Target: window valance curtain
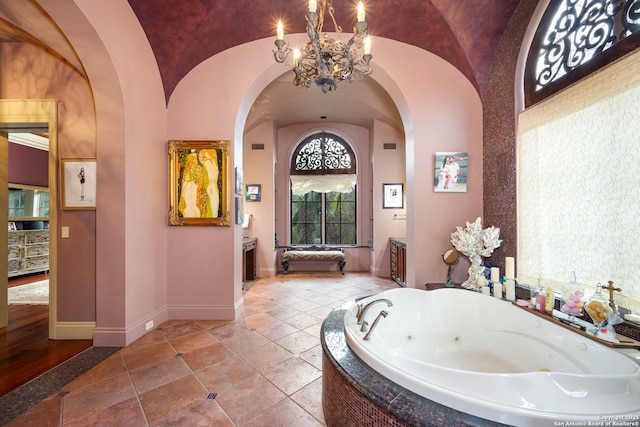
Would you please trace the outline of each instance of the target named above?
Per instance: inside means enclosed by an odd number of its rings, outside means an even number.
[[[348,193],[352,191],[355,186],[357,179],[357,175],[353,174],[337,174],[333,175],[290,175],[293,195],[301,196],[312,191],[322,193],[337,192],[344,193]]]

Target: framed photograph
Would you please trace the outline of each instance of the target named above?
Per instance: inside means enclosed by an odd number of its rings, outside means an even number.
[[[261,184],[247,184],[246,187],[246,201],[251,202],[260,202],[261,200]]]
[[[60,164],[61,210],[95,210],[96,206],[96,158],[76,158],[74,159],[61,159]]]
[[[17,230],[17,228],[15,222],[11,221],[12,222],[8,222],[8,230]]]
[[[434,177],[434,190],[437,192],[467,192],[467,176],[468,156],[468,152],[436,152],[434,158],[435,158]]]
[[[383,208],[387,209],[390,208],[404,208],[403,183],[392,183],[390,184],[383,184]]]
[[[169,166],[169,226],[231,226],[229,184],[230,140],[204,141],[192,141],[172,140],[168,142]]]
[[[243,174],[242,170],[237,167],[235,167],[235,194],[242,195],[243,185]]]
[[[236,196],[234,197],[235,201],[235,213],[236,211],[235,224],[239,225],[244,223],[244,210],[242,197]]]

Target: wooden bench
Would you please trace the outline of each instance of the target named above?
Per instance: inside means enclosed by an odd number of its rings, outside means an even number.
[[[285,248],[281,262],[285,273],[288,273],[290,262],[337,262],[341,272],[344,276],[344,267],[346,263],[344,251],[340,248],[336,248],[312,245],[307,247],[301,247]]]

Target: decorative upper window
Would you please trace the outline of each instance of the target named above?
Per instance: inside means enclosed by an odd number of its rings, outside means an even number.
[[[526,104],[530,105],[541,100],[640,46],[640,0],[552,0],[545,13],[533,41],[527,62],[527,73],[525,80]]]
[[[336,135],[324,133],[320,133],[308,137],[300,143],[293,154],[293,160],[291,166],[291,175],[326,174],[356,174],[356,162],[354,154],[350,146],[341,138]]]

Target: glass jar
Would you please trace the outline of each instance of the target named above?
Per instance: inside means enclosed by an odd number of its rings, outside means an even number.
[[[585,310],[595,325],[599,325],[603,323],[608,317],[612,310],[608,304],[608,302],[602,293],[602,286],[599,282],[597,285],[595,294],[589,298],[589,302],[585,306]]]
[[[564,301],[561,307],[561,311],[574,316],[582,316],[585,302],[585,295],[584,290],[576,281],[575,271],[572,274],[572,280],[564,286]]]

